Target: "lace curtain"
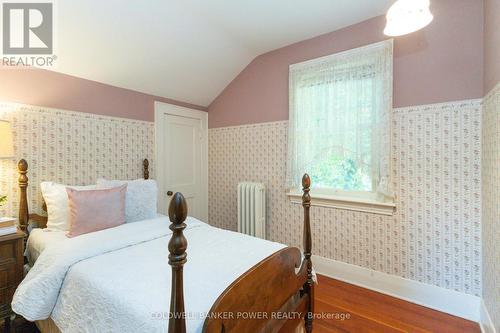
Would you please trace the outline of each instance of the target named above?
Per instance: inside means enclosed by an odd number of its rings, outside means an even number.
[[[390,152],[392,101],[392,70],[393,48],[392,39],[382,42],[297,64],[291,65],[289,73],[289,132],[287,176],[287,188],[299,188],[302,175],[306,172],[311,175],[314,187],[354,192],[368,192],[377,193],[380,201],[392,196]]]

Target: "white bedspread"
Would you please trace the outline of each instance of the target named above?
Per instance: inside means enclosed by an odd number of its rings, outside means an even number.
[[[44,250],[50,246],[54,245],[66,239],[67,239],[65,231],[54,231],[52,230],[35,228],[30,232],[29,237],[27,241],[25,253],[30,267],[33,266],[37,259]]]
[[[117,227],[68,239],[48,248],[43,252],[16,291],[12,304],[13,310],[29,320],[42,320],[51,316],[62,332],[166,332],[168,324],[167,316],[170,300],[171,268],[168,264],[168,241],[172,232],[168,229],[169,220],[165,217],[128,224]],[[201,332],[204,318],[218,296],[238,277],[261,260],[284,247],[283,245],[212,227],[193,218],[188,218],[185,233],[188,243],[188,261],[184,267],[184,290],[188,332]]]

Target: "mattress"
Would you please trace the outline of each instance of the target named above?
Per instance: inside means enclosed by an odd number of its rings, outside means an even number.
[[[26,258],[27,256],[29,266],[32,267],[40,255],[44,250],[50,246],[58,243],[67,238],[64,231],[50,231],[46,229],[33,229],[30,233],[27,243],[25,254]]]

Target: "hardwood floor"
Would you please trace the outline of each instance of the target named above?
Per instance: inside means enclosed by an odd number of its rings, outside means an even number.
[[[315,316],[313,333],[399,333],[403,332],[414,333],[480,333],[480,329],[477,323],[472,322],[379,293],[319,275],[315,293]],[[34,326],[18,318],[11,332],[22,333],[34,333],[38,332]]]
[[[480,333],[479,324],[424,307],[376,292],[322,276],[318,276],[318,283],[315,294],[315,309],[316,317],[313,332],[318,333],[348,332],[357,333],[379,332],[388,333],[396,332],[437,333]]]

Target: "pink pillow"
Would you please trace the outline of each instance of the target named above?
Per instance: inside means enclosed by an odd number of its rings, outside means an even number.
[[[66,189],[69,201],[70,225],[67,237],[73,237],[87,233],[101,230],[117,226],[125,223],[125,199],[127,184],[110,189],[88,190],[77,190],[67,187]]]

